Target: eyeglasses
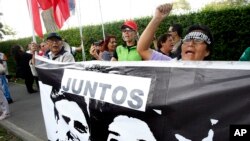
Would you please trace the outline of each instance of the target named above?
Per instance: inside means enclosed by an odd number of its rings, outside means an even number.
[[[193,39],[184,39],[183,42],[186,43],[190,43],[192,41],[196,44],[200,44],[204,43],[204,40],[203,39],[195,38]]]
[[[129,28],[126,28],[122,29],[122,31],[123,33],[128,32],[132,32],[133,30]]]
[[[191,32],[186,35],[183,40],[184,44],[186,42],[192,42],[190,41],[194,40],[194,43],[198,44],[198,43],[200,44],[204,42],[209,45],[211,44],[211,40],[210,39],[207,35],[203,33],[198,31],[193,31],[195,32]]]

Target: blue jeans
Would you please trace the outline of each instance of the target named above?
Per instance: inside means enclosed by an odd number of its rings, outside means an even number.
[[[12,100],[9,89],[7,79],[5,75],[0,75],[0,80],[1,78],[3,92],[5,96],[8,101],[11,100]]]

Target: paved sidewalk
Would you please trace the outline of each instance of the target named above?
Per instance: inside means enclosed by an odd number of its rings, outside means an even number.
[[[11,116],[8,118],[4,120],[0,121],[1,126],[2,126],[9,130],[19,137],[25,141],[46,141],[47,139],[46,131],[42,112],[40,96],[39,92],[32,94],[27,93],[25,86],[25,85],[18,84],[14,83],[9,83],[10,92],[13,100],[14,100],[14,103],[10,104],[10,108]]]

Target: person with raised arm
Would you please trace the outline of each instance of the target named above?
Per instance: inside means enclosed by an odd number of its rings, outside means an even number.
[[[212,47],[213,43],[213,39],[212,34],[210,30],[207,26],[203,25],[193,25],[188,28],[186,35],[183,40],[183,43],[181,47],[182,50],[181,55],[181,60],[197,60],[195,61],[207,60],[210,54]],[[150,48],[154,35],[161,22],[167,17],[172,9],[172,4],[167,3],[165,4],[159,5],[156,9],[155,14],[146,28],[143,32],[138,42],[137,46],[137,50],[138,52],[141,56],[143,60],[163,60],[167,61],[171,60],[171,58],[161,53],[151,49]]]

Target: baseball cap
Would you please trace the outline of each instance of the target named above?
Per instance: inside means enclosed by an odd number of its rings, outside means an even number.
[[[129,20],[125,21],[121,27],[121,29],[123,29],[127,27],[131,28],[132,30],[137,31],[138,29],[136,22],[132,20]]]
[[[49,33],[46,39],[47,39],[47,40],[52,38],[56,38],[60,40],[62,40],[61,36],[58,34],[54,32],[50,33]]]

